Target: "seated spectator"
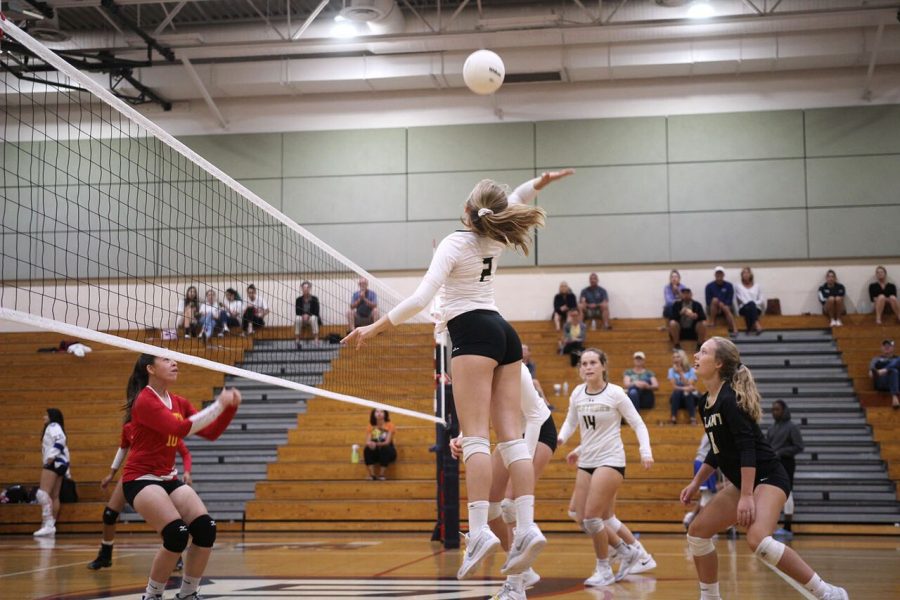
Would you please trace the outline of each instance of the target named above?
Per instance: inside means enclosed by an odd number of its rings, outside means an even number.
[[[667,377],[672,384],[674,389],[670,397],[671,423],[677,424],[677,410],[683,406],[687,411],[692,425],[696,425],[696,408],[699,394],[695,386],[698,379],[686,353],[682,350],[675,350],[672,356],[673,367],[669,368]]]
[[[869,285],[869,297],[875,308],[875,321],[878,325],[882,324],[882,316],[886,305],[889,306],[893,312],[898,323],[900,323],[900,304],[898,304],[896,285],[887,281],[887,270],[882,266],[876,267],[876,281]]]
[[[652,409],[655,404],[654,390],[659,389],[659,384],[653,372],[645,368],[645,354],[641,351],[636,351],[633,356],[634,366],[624,372],[623,385],[636,409]]]
[[[374,291],[368,289],[368,281],[365,277],[360,277],[358,283],[359,287],[359,291],[354,292],[351,298],[350,310],[347,311],[348,324],[351,331],[358,327],[373,324],[379,317],[379,312],[377,306],[377,296]]]
[[[319,309],[319,299],[315,296],[311,295],[311,284],[308,280],[301,283],[301,295],[296,299],[295,306],[295,342],[298,349],[301,347],[301,337],[302,329],[307,326],[310,328],[314,338],[314,342],[318,342],[320,320]]]
[[[200,316],[199,310],[200,306],[197,288],[194,286],[189,286],[186,291],[184,297],[179,301],[176,329],[183,329],[185,338],[199,335],[202,328],[199,320]]]
[[[818,298],[822,306],[823,313],[830,318],[830,326],[835,327],[842,326],[841,316],[846,314],[844,299],[846,292],[843,284],[838,283],[835,271],[830,269],[826,272],[825,283],[818,288]]]
[[[394,444],[394,424],[390,422],[389,412],[381,409],[372,409],[367,430],[366,441],[364,451],[364,461],[371,480],[386,480],[386,468],[396,460],[397,454]],[[375,464],[379,464],[379,472],[376,477],[375,470]]]
[[[567,315],[569,311],[577,307],[577,302],[574,294],[564,280],[559,287],[559,293],[554,296],[553,302],[554,308],[553,319],[556,331],[561,331],[562,326],[567,319]]]
[[[246,289],[247,297],[243,303],[244,311],[242,318],[242,328],[246,335],[253,335],[255,330],[265,326],[265,318],[269,313],[269,309],[266,301],[258,292],[254,284],[250,284]]]
[[[886,338],[882,343],[882,352],[870,361],[869,373],[872,380],[874,389],[890,393],[892,397],[892,408],[900,410],[900,358],[895,353],[895,341]]]
[[[681,282],[680,274],[678,270],[673,269],[670,273],[670,281],[664,288],[664,299],[663,316],[667,322],[675,318],[672,312],[672,306],[681,296],[681,290],[685,287]]]
[[[581,353],[584,349],[584,343],[587,331],[586,326],[582,320],[580,310],[576,309],[568,311],[568,319],[563,328],[562,335],[559,344],[559,350],[560,354],[568,354],[570,357],[570,362],[573,367],[578,366],[580,359]]]
[[[208,289],[205,294],[205,301],[201,304],[199,313],[202,330],[201,335],[208,340],[213,336],[214,332],[218,329],[218,336],[223,337],[226,326],[227,313],[224,309],[224,304],[217,302],[216,293],[213,289]]]
[[[589,286],[584,288],[581,292],[579,300],[579,307],[582,313],[584,320],[591,319],[591,325],[592,329],[596,329],[596,319],[600,317],[604,329],[611,329],[609,321],[609,302],[608,295],[605,289],[598,284],[598,277],[596,273],[591,273],[589,277]]]
[[[706,286],[705,295],[707,310],[709,315],[708,326],[713,327],[720,313],[724,316],[728,327],[729,333],[732,337],[738,333],[733,313],[734,295],[734,288],[732,284],[725,280],[725,271],[723,266],[715,266],[714,271],[715,279]]]
[[[696,340],[698,347],[705,341],[706,336],[705,315],[702,305],[692,298],[692,292],[690,288],[684,287],[681,291],[681,299],[675,302],[672,307],[673,319],[669,321],[669,334],[675,349],[681,349],[680,341],[685,340]]]
[[[244,309],[243,302],[238,292],[232,288],[228,288],[225,292],[225,300],[222,304],[224,326],[223,327],[223,333],[229,333],[231,327],[236,327],[241,326],[243,313]]]
[[[737,300],[738,310],[745,320],[747,333],[754,332],[757,336],[761,333],[763,329],[760,322],[760,318],[765,311],[766,306],[766,302],[759,286],[754,280],[754,274],[748,265],[741,270],[741,281],[739,285],[735,287],[735,295]]]

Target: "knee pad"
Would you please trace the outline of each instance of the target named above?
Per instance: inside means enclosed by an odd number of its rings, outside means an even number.
[[[793,515],[795,506],[793,497],[792,493],[789,494],[784,506],[783,510],[785,515]]]
[[[619,520],[614,515],[608,519],[605,519],[604,522],[605,526],[614,532],[618,532],[622,525],[621,521]]]
[[[506,497],[501,503],[501,508],[503,520],[506,524],[511,524],[517,522],[516,508],[515,501]]]
[[[592,518],[588,519],[583,519],[583,527],[586,533],[592,536],[604,530],[604,523],[603,519],[599,518]]]
[[[502,513],[501,502],[490,502],[488,512],[488,520],[489,522],[494,520],[501,516]]]
[[[42,489],[38,489],[36,493],[35,498],[38,503],[42,505],[48,504],[52,504],[52,500],[47,492]]]
[[[528,449],[527,444],[524,439],[521,438],[500,443],[497,445],[501,455],[504,465],[508,468],[511,463],[523,460],[532,461],[532,456]]]
[[[112,510],[108,507],[105,507],[103,512],[102,519],[104,524],[109,525],[115,525],[117,521],[120,512]]]
[[[484,454],[490,456],[490,442],[488,439],[480,437],[469,437],[467,436],[462,438],[461,443],[464,463],[475,454]]]
[[[189,531],[194,545],[205,548],[209,548],[213,547],[216,537],[216,523],[208,514],[204,514],[193,520],[189,527]]]
[[[773,566],[777,566],[785,550],[786,546],[782,543],[770,536],[766,536],[756,548],[755,553],[760,559]]]
[[[686,537],[691,554],[696,557],[707,555],[715,551],[715,546],[713,540],[710,538],[703,538],[692,536],[688,534]]]
[[[163,545],[165,549],[171,552],[180,554],[187,547],[189,538],[189,530],[187,524],[181,519],[176,519],[168,524],[164,527],[161,534],[163,541]]]

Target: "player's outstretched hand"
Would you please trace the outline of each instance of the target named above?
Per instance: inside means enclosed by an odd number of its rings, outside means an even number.
[[[360,348],[387,328],[386,323],[390,323],[385,317],[370,325],[358,327],[341,340],[341,344],[346,344],[351,347]]]
[[[654,464],[654,460],[651,458],[642,458],[641,463],[642,465],[645,470],[649,470],[652,466]]]
[[[451,455],[454,459],[458,460],[462,454],[461,437],[463,436],[458,436],[460,437],[451,438],[449,445]]]
[[[567,168],[557,171],[543,172],[540,177],[540,179],[534,186],[535,190],[539,191],[551,183],[575,173],[574,169]]]
[[[241,393],[235,388],[226,388],[219,394],[219,399],[223,406],[227,408],[240,406],[241,400]]]
[[[698,490],[698,486],[692,481],[689,485],[682,490],[680,494],[680,500],[682,504],[687,505],[691,503],[694,496]]]

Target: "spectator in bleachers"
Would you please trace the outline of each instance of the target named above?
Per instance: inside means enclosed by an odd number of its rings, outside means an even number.
[[[684,287],[681,291],[681,299],[675,302],[672,307],[673,319],[669,321],[669,335],[675,349],[681,349],[681,340],[696,340],[698,345],[702,344],[706,337],[706,327],[705,323],[706,315],[701,304],[692,298],[692,292],[690,288]]]
[[[211,338],[216,330],[219,329],[219,337],[223,336],[227,315],[224,309],[224,304],[217,302],[216,293],[213,289],[208,289],[205,294],[205,300],[200,306],[199,314],[202,329],[201,336],[207,339]]]
[[[766,302],[759,285],[755,281],[754,275],[750,267],[746,266],[741,271],[741,281],[735,288],[735,296],[737,300],[738,312],[745,318],[747,334],[753,332],[758,336],[762,331],[760,320],[765,311]]]
[[[380,409],[372,409],[367,430],[364,452],[364,461],[371,480],[386,480],[386,468],[397,460],[397,452],[394,443],[394,437],[395,429],[394,424],[390,422],[390,417],[388,411]],[[376,476],[375,469],[375,464],[379,464],[379,471]]]
[[[681,282],[680,272],[674,269],[670,273],[669,278],[669,282],[664,288],[664,299],[663,316],[667,322],[676,319],[672,310],[673,304],[681,298],[681,292],[685,287]]]
[[[686,353],[682,350],[674,350],[672,357],[673,366],[669,368],[667,377],[673,386],[673,391],[670,397],[671,423],[677,424],[677,411],[682,407],[687,410],[692,425],[696,425],[696,408],[699,395],[696,387],[697,377]]]
[[[895,285],[887,280],[887,272],[884,266],[877,266],[875,273],[875,281],[869,285],[869,297],[875,308],[875,320],[876,324],[882,324],[882,317],[885,307],[889,305],[893,312],[898,323],[900,323],[900,305],[897,298],[897,289]]]
[[[536,377],[536,365],[531,356],[530,349],[527,345],[522,344],[522,350],[523,356],[522,361],[531,376],[533,384],[540,397],[546,401],[546,396],[540,382]]]
[[[188,287],[183,298],[180,300],[178,308],[178,319],[176,327],[184,330],[184,338],[199,335],[201,330],[199,309],[200,305],[197,288],[193,285]]]
[[[830,318],[830,327],[842,326],[841,318],[846,312],[844,301],[846,293],[845,287],[837,281],[837,277],[834,270],[830,269],[826,272],[825,283],[818,288],[818,298],[822,306],[823,313]]]
[[[303,281],[301,285],[301,295],[296,299],[295,306],[295,342],[298,349],[301,347],[301,334],[304,327],[309,326],[314,338],[314,342],[318,342],[319,335],[320,315],[320,310],[319,301],[317,297],[311,294],[311,283],[308,281]]]
[[[242,318],[242,328],[246,335],[253,335],[255,330],[265,326],[265,319],[270,311],[267,303],[263,297],[259,294],[254,284],[250,284],[247,288],[246,292],[247,296],[243,303],[244,311]]]
[[[596,273],[591,273],[589,277],[589,286],[584,288],[581,292],[579,300],[579,307],[586,323],[589,318],[591,321],[591,328],[596,330],[596,319],[601,318],[603,328],[608,330],[612,328],[609,322],[609,300],[607,292],[598,282],[598,277]]]
[[[578,366],[581,353],[584,349],[584,344],[586,337],[587,329],[586,325],[582,320],[580,310],[576,308],[568,312],[568,319],[563,328],[562,336],[559,343],[559,350],[560,354],[568,354],[570,357],[570,362],[573,367]]]
[[[797,425],[791,421],[791,413],[785,402],[779,399],[773,402],[772,411],[773,423],[766,432],[766,438],[787,472],[792,490],[794,485],[794,475],[796,467],[795,456],[803,451],[804,445],[801,433]],[[784,516],[784,525],[783,529],[776,530],[773,536],[785,539],[792,539],[793,535],[791,530],[794,511],[794,500],[791,491],[783,508]]]
[[[644,352],[638,351],[633,354],[633,368],[624,371],[623,386],[636,409],[652,409],[655,404],[654,390],[659,389],[659,383],[654,373],[645,367],[646,357]]]
[[[709,317],[708,326],[713,327],[720,313],[725,318],[729,332],[732,337],[738,332],[733,312],[734,296],[734,288],[732,284],[725,280],[725,271],[723,266],[715,266],[714,271],[714,280],[705,287],[705,298]]]
[[[895,353],[895,342],[891,339],[883,339],[881,347],[882,353],[870,360],[869,372],[875,390],[889,392],[892,397],[892,408],[900,410],[900,358]]]
[[[243,302],[238,292],[232,288],[228,288],[225,292],[225,299],[222,305],[224,316],[224,322],[223,333],[229,333],[231,327],[240,327],[243,313]]]
[[[553,319],[556,331],[561,331],[562,325],[566,322],[569,311],[577,307],[577,301],[575,296],[571,289],[565,281],[560,283],[559,292],[554,297],[553,303],[554,307]]]
[[[348,323],[351,332],[358,327],[372,324],[379,319],[378,302],[376,293],[368,288],[368,281],[365,277],[360,277],[358,283],[360,289],[352,294],[350,308],[347,313]]]

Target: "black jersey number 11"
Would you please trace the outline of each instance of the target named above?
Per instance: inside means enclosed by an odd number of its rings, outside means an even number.
[[[480,277],[479,282],[483,282],[492,275],[492,265],[493,257],[487,257],[483,259],[483,263],[485,267],[481,273]]]

